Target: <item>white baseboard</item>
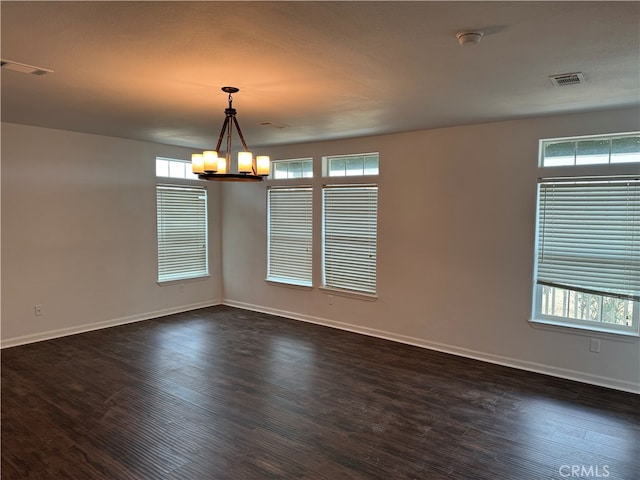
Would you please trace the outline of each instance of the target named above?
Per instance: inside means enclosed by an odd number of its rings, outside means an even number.
[[[2,339],[0,343],[0,348],[5,348],[57,338],[120,325],[158,318],[164,316],[222,304],[220,300],[216,300],[186,305],[125,317],[71,327],[6,339]]]
[[[525,361],[514,358],[501,356],[440,343],[427,341],[422,339],[396,334],[389,332],[297,313],[225,299],[222,304],[230,306],[279,316],[375,337],[441,352],[486,362],[561,378],[632,393],[640,394],[640,384],[623,380],[595,375],[585,372],[577,371],[534,362]]]
[[[361,334],[473,359],[486,362],[585,383],[633,393],[640,394],[640,384],[563,368],[501,356],[412,337],[308,315],[225,299],[192,304],[99,322],[1,340],[0,348],[7,348],[110,327],[147,320],[169,315],[222,304],[238,308],[260,312]]]

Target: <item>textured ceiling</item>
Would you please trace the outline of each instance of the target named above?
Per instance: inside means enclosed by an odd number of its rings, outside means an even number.
[[[219,89],[226,84],[241,88],[233,99],[241,126],[250,147],[432,128],[530,116],[636,105],[640,103],[640,2],[628,2],[242,2],[1,2],[1,57],[50,69],[55,73],[37,76],[2,70],[2,121],[65,129],[202,148],[215,146],[227,98]],[[583,71],[586,84],[557,88],[547,79],[550,74]],[[454,34],[468,28],[485,32],[480,45],[460,48]]]

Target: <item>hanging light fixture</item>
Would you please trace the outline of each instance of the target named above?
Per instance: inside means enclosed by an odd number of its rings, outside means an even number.
[[[237,93],[239,88],[226,86],[221,88],[223,92],[228,93],[228,100],[229,106],[225,110],[225,118],[215,151],[210,150],[192,155],[192,170],[200,179],[211,180],[244,181],[260,181],[269,175],[270,165],[270,160],[268,156],[258,156],[254,158],[245,141],[236,117],[236,111],[232,106],[232,94]],[[237,173],[230,173],[231,161],[232,134],[234,124],[243,147],[243,151],[238,152]],[[224,157],[220,155],[220,148],[226,132],[226,149]]]

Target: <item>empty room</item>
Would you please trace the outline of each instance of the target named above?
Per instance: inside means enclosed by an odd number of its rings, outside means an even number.
[[[341,480],[542,480],[574,478],[640,479],[640,2],[326,1],[189,2],[175,1],[1,1],[1,286],[1,476],[3,480],[251,480],[274,479]]]

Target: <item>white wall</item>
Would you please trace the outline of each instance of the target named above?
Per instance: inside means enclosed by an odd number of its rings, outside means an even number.
[[[157,284],[157,263],[155,178],[155,156],[189,159],[191,152],[187,149],[116,138],[2,123],[2,231],[2,347],[125,322],[139,320],[220,302],[222,289],[219,185],[209,184],[210,269],[212,276],[205,280],[184,282],[184,293],[180,293],[178,284],[163,286]],[[43,304],[44,316],[34,316],[35,304]]]
[[[338,141],[270,148],[273,159],[377,151],[381,156],[378,269],[378,298],[375,302],[337,296],[330,306],[325,292],[275,286],[264,281],[266,270],[266,183],[208,183],[210,201],[211,279],[187,283],[182,294],[177,285],[159,286],[156,282],[155,195],[154,156],[188,158],[190,150],[136,141],[2,123],[1,173],[2,347],[223,302],[356,331],[481,359],[631,391],[640,391],[640,348],[637,340],[625,341],[602,335],[601,354],[589,353],[589,335],[533,327],[529,324],[534,237],[537,142],[539,138],[639,130],[640,111],[633,109],[522,120]],[[320,266],[318,254],[314,263],[315,286],[320,282]],[[34,317],[34,304],[44,305],[44,316]]]
[[[567,330],[534,328],[530,323],[533,262],[538,139],[552,137],[640,130],[640,113],[636,108],[587,114],[548,117],[320,143],[270,148],[272,158],[281,159],[313,156],[318,162],[323,155],[380,151],[378,279],[378,300],[372,301],[336,296],[329,306],[327,294],[316,287],[320,282],[319,241],[315,242],[315,288],[308,290],[284,287],[266,283],[266,184],[231,184],[223,186],[223,270],[225,303],[361,332],[526,369],[632,391],[640,391],[640,350],[637,338],[624,341],[610,335],[601,335],[601,353],[589,352],[590,336]],[[319,214],[313,227],[320,232]]]

